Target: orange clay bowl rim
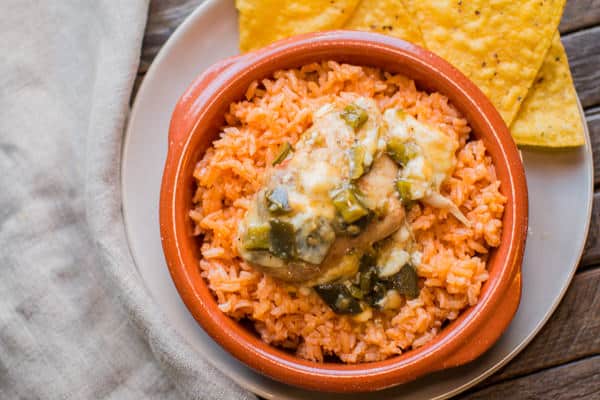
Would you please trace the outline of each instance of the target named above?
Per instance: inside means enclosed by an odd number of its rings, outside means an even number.
[[[479,89],[461,73],[447,62],[430,52],[401,40],[377,34],[352,31],[332,31],[298,36],[278,42],[259,51],[227,59],[215,65],[198,77],[181,97],[173,112],[169,134],[169,143],[160,196],[160,223],[162,244],[169,271],[180,295],[190,312],[210,336],[233,356],[257,371],[278,381],[312,390],[339,392],[355,392],[379,390],[413,380],[425,374],[464,364],[478,357],[495,343],[513,318],[519,303],[521,291],[521,267],[527,228],[528,201],[524,170],[518,151],[507,127],[493,105]],[[483,286],[478,303],[463,312],[426,345],[383,361],[356,364],[322,363],[307,361],[261,341],[259,337],[220,311],[216,301],[200,274],[198,263],[200,257],[198,240],[192,234],[192,222],[188,215],[194,190],[193,172],[195,165],[217,136],[230,104],[243,98],[251,81],[269,76],[277,70],[297,67],[323,59],[376,67],[390,72],[401,73],[414,80],[420,90],[436,91],[446,95],[468,120],[474,137],[482,139],[492,159],[501,183],[500,190],[507,198],[500,246],[491,251],[488,263],[489,279]]]

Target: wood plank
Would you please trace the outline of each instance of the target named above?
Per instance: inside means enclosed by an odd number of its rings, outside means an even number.
[[[533,373],[537,371],[591,356],[600,355],[600,302],[600,267],[577,274],[558,308],[534,340],[513,360],[504,368],[484,382],[482,386],[488,386],[494,383]]]
[[[585,108],[600,104],[600,68],[597,67],[600,65],[600,27],[595,27],[564,36],[562,40],[567,53],[575,85],[583,107]]]
[[[600,0],[568,0],[565,7],[559,28],[559,29],[562,34],[589,27],[600,24]]]
[[[596,192],[594,196],[593,206],[589,232],[584,251],[584,255],[581,262],[581,267],[586,267],[600,263],[600,192]]]
[[[519,378],[510,380],[476,391],[471,391],[457,398],[464,400],[493,399],[550,399],[573,400],[577,399],[596,400],[600,399],[600,356],[595,356]]]
[[[587,267],[593,265],[600,264],[600,193],[596,192],[594,198],[590,228],[580,267]],[[586,110],[586,118],[590,134],[594,165],[594,181],[595,185],[600,185],[600,107]]]
[[[148,20],[143,41],[142,48],[141,62],[138,72],[145,73],[150,64],[162,46],[183,20],[201,4],[205,0],[152,0],[150,4]],[[229,2],[234,0],[225,0]]]
[[[591,144],[593,153],[594,169],[594,180],[596,185],[600,184],[600,107],[586,110],[586,119],[591,139]]]

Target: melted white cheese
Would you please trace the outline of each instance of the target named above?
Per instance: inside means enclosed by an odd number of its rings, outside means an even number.
[[[432,191],[438,191],[441,185],[451,174],[455,166],[455,153],[458,147],[457,141],[434,127],[423,124],[411,116],[396,109],[388,109],[384,114],[384,119],[388,127],[388,137],[399,139],[404,142],[412,141],[418,145],[420,154],[410,160],[401,172],[401,177],[415,183],[413,194],[413,199],[419,199],[425,197]]]
[[[410,260],[410,254],[406,251],[398,247],[392,248],[389,254],[385,259],[382,264],[379,264],[379,268],[378,275],[381,277],[388,277],[393,275],[399,272],[402,267]]]
[[[373,100],[362,97],[353,102],[363,109],[367,110],[369,117],[363,127],[361,127],[357,134],[358,143],[364,148],[365,152],[363,163],[365,167],[371,166],[378,152],[379,148],[380,128],[382,124],[382,118],[377,106]]]
[[[419,154],[408,161],[404,168],[400,170],[399,178],[405,179],[410,182],[410,192],[412,200],[421,200],[433,207],[446,209],[465,225],[470,225],[469,221],[451,200],[442,196],[439,192],[443,182],[450,177],[455,167],[456,161],[455,154],[458,148],[458,141],[435,128],[422,123],[411,116],[397,109],[387,109],[384,114],[384,120],[388,128],[388,138],[394,138],[404,142],[415,142],[419,149]]]
[[[316,197],[327,193],[341,184],[342,180],[340,175],[340,171],[327,163],[323,161],[317,161],[313,163],[305,166],[305,168],[300,175],[300,184],[304,192],[310,197]]]

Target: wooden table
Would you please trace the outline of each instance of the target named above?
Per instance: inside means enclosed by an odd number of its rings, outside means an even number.
[[[576,87],[588,121],[594,151],[595,185],[594,207],[590,231],[584,254],[575,277],[561,304],[549,321],[529,346],[504,368],[473,389],[460,396],[461,399],[486,399],[490,398],[521,399],[600,399],[600,190],[600,87],[600,0],[568,0],[560,26],[563,42],[566,48]],[[154,56],[179,23],[200,4],[203,0],[151,0],[148,23],[144,39],[141,62],[136,83],[137,88]]]

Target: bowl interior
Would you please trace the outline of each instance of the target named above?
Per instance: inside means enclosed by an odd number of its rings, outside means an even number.
[[[168,196],[172,202],[171,217],[174,226],[163,227],[163,207],[161,203],[161,229],[172,233],[177,255],[165,250],[168,265],[181,295],[193,315],[214,338],[237,357],[251,366],[277,379],[282,377],[272,371],[279,368],[303,375],[306,382],[291,379],[287,381],[305,387],[339,391],[335,385],[323,386],[324,380],[373,375],[374,379],[361,382],[346,381],[343,391],[382,389],[439,369],[461,364],[476,357],[493,344],[507,325],[515,310],[497,310],[501,294],[512,288],[519,271],[526,229],[527,202],[524,175],[516,148],[504,123],[491,104],[472,83],[452,67],[426,51],[410,44],[378,35],[366,35],[370,40],[359,40],[362,36],[344,39],[286,41],[284,45],[272,46],[261,52],[241,57],[211,81],[194,101],[197,112],[196,124],[183,143],[171,144],[166,166],[172,165],[171,180],[166,169],[162,187],[169,186]],[[192,199],[195,188],[193,172],[196,163],[217,136],[224,123],[224,115],[231,103],[242,99],[249,84],[254,80],[269,76],[277,70],[291,68],[322,60],[329,60],[381,68],[390,72],[403,74],[416,82],[418,89],[443,93],[464,114],[472,129],[472,136],[483,140],[492,158],[501,183],[500,190],[508,199],[505,210],[501,245],[492,251],[488,263],[489,279],[483,286],[479,302],[466,310],[425,346],[384,361],[351,365],[336,363],[316,363],[299,359],[284,351],[264,343],[254,333],[221,312],[200,273],[197,264],[200,255],[198,238],[193,236],[193,224],[187,213],[192,207]],[[467,351],[459,351],[468,341],[481,334],[476,328],[490,319],[490,313],[511,313],[489,325],[482,343]],[[510,294],[518,304],[519,293],[512,290]],[[411,371],[403,375],[399,373],[402,369]],[[462,357],[452,357],[460,352]]]

